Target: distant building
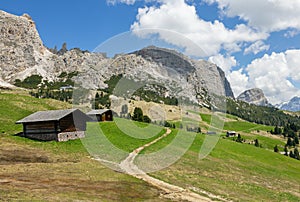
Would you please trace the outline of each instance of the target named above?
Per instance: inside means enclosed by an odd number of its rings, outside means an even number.
[[[73,139],[81,138],[85,136],[86,124],[90,119],[86,114],[77,109],[69,109],[65,110],[59,110],[39,111],[32,114],[16,122],[16,124],[23,124],[23,132],[22,136],[34,139],[45,141],[53,141],[51,140],[60,141],[67,141]]]
[[[227,137],[236,136],[236,132],[234,131],[227,131],[226,136]]]
[[[113,121],[113,114],[112,110],[108,109],[100,109],[96,110],[93,110],[87,113],[87,114],[92,120],[93,121],[99,122],[106,121]]]
[[[60,87],[60,90],[62,91],[65,90],[63,91],[68,90],[72,90],[74,87],[70,85],[66,86],[64,86]]]

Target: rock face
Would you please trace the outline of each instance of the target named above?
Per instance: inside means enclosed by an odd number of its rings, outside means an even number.
[[[112,75],[117,75],[121,74],[125,77],[141,82],[145,84],[158,83],[166,89],[166,95],[181,96],[187,98],[191,101],[198,102],[205,101],[209,94],[213,94],[225,96],[233,97],[233,93],[223,71],[214,64],[203,60],[199,61],[193,60],[173,50],[159,48],[151,46],[132,53],[119,55],[112,58],[106,58],[103,54],[84,52],[78,49],[66,50],[57,54],[50,52],[43,44],[36,29],[35,24],[29,15],[17,16],[0,11],[0,35],[1,39],[0,44],[0,64],[1,70],[0,77],[0,81],[13,84],[16,79],[22,80],[31,75],[37,74],[50,81],[55,81],[62,72],[72,73],[76,71],[80,74],[76,77],[75,82],[88,89],[96,89],[108,87],[104,81],[108,80]]]
[[[208,91],[209,93],[213,93],[217,95],[221,95],[225,96],[234,97],[232,90],[229,83],[226,78],[224,73],[219,67],[212,63],[202,60],[198,61],[192,60],[184,55],[172,50],[154,47],[150,46],[139,51],[132,53],[141,56],[149,62],[153,62],[160,65],[164,67],[164,69],[170,70],[170,72],[174,72],[178,73],[181,78],[185,78],[188,83],[193,85],[195,90],[196,94],[203,94],[203,91]]]
[[[300,97],[296,97],[292,98],[288,103],[285,103],[278,107],[283,110],[291,111],[295,112],[300,111]]]
[[[270,105],[262,90],[257,88],[252,89],[248,90],[247,90],[239,95],[237,98],[237,99],[248,103],[253,104],[260,106],[270,106]]]
[[[36,74],[43,76],[44,79],[53,80],[63,71],[68,72],[80,71],[82,68],[97,64],[97,61],[104,59],[102,54],[95,54],[91,57],[89,53],[84,53],[75,49],[68,52],[61,56],[53,54],[44,46],[36,29],[34,22],[28,14],[24,14],[23,16],[16,16],[0,10],[0,66],[1,68],[0,77],[4,81],[13,84],[16,78],[22,80],[31,75]]]

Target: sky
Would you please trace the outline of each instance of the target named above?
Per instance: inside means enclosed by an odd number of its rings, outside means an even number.
[[[275,104],[287,101],[296,96],[300,96],[300,0],[182,0],[62,0],[43,1],[39,0],[1,0],[0,9],[13,14],[20,15],[27,12],[35,22],[40,35],[46,47],[60,47],[66,41],[68,48],[78,47],[84,50],[94,51],[99,45],[120,37],[115,37],[129,32],[135,36],[136,44],[144,45],[143,38],[153,36],[157,37],[163,42],[180,48],[185,54],[208,60],[216,64],[222,68],[226,75],[236,96],[245,90],[256,87],[262,89],[270,102]],[[134,43],[126,42],[130,45]]]

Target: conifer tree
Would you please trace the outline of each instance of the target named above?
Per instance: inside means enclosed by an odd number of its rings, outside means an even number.
[[[279,151],[278,147],[279,146],[275,145],[274,150],[274,152],[278,153]]]

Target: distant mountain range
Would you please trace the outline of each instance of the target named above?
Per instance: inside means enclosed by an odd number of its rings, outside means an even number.
[[[113,58],[107,58],[105,54],[82,51],[78,48],[67,50],[66,43],[60,50],[50,49],[44,46],[36,28],[35,23],[29,15],[16,16],[0,10],[0,21],[1,25],[0,34],[1,41],[0,42],[0,65],[1,69],[0,76],[0,85],[7,87],[13,85],[17,79],[22,81],[27,78],[33,75],[40,75],[44,81],[56,81],[63,74],[75,72],[79,73],[74,80],[83,87],[87,89],[102,89],[107,88],[106,81],[110,79],[113,75],[122,75],[127,78],[143,83],[157,83],[164,87],[163,95],[168,96],[183,97],[193,102],[201,104],[209,102],[209,94],[214,94],[222,96],[234,97],[231,87],[225,76],[224,72],[216,65],[207,61],[201,60],[193,60],[182,54],[172,50],[150,46],[140,50],[127,54],[122,54],[118,55]]]
[[[296,97],[298,96],[294,97],[289,101],[275,106],[278,107],[278,108],[283,110],[295,112],[300,111],[300,97]]]
[[[75,81],[85,88],[94,90],[107,88],[106,81],[110,79],[113,75],[122,75],[126,78],[129,78],[142,83],[156,83],[164,87],[162,88],[147,86],[147,88],[163,96],[183,97],[193,102],[206,105],[209,104],[209,94],[214,94],[234,98],[230,84],[226,78],[224,72],[216,65],[207,61],[201,60],[193,60],[184,55],[173,50],[150,46],[140,50],[127,54],[120,54],[113,58],[107,58],[105,54],[97,53],[92,53],[75,48],[68,51],[65,43],[60,50],[50,49],[44,46],[36,28],[35,23],[29,15],[25,14],[21,16],[13,15],[0,10],[0,23],[1,27],[0,32],[0,59],[0,65],[1,69],[0,76],[0,87],[7,88],[12,88],[16,80],[23,80],[33,75],[40,75],[45,81],[57,81],[61,74],[79,73]],[[252,104],[260,106],[272,106],[268,101],[261,89],[254,88],[246,91],[239,95],[236,99]],[[292,111],[300,111],[300,97],[294,97],[290,102],[275,106],[281,109]],[[163,92],[156,92],[161,88]]]

